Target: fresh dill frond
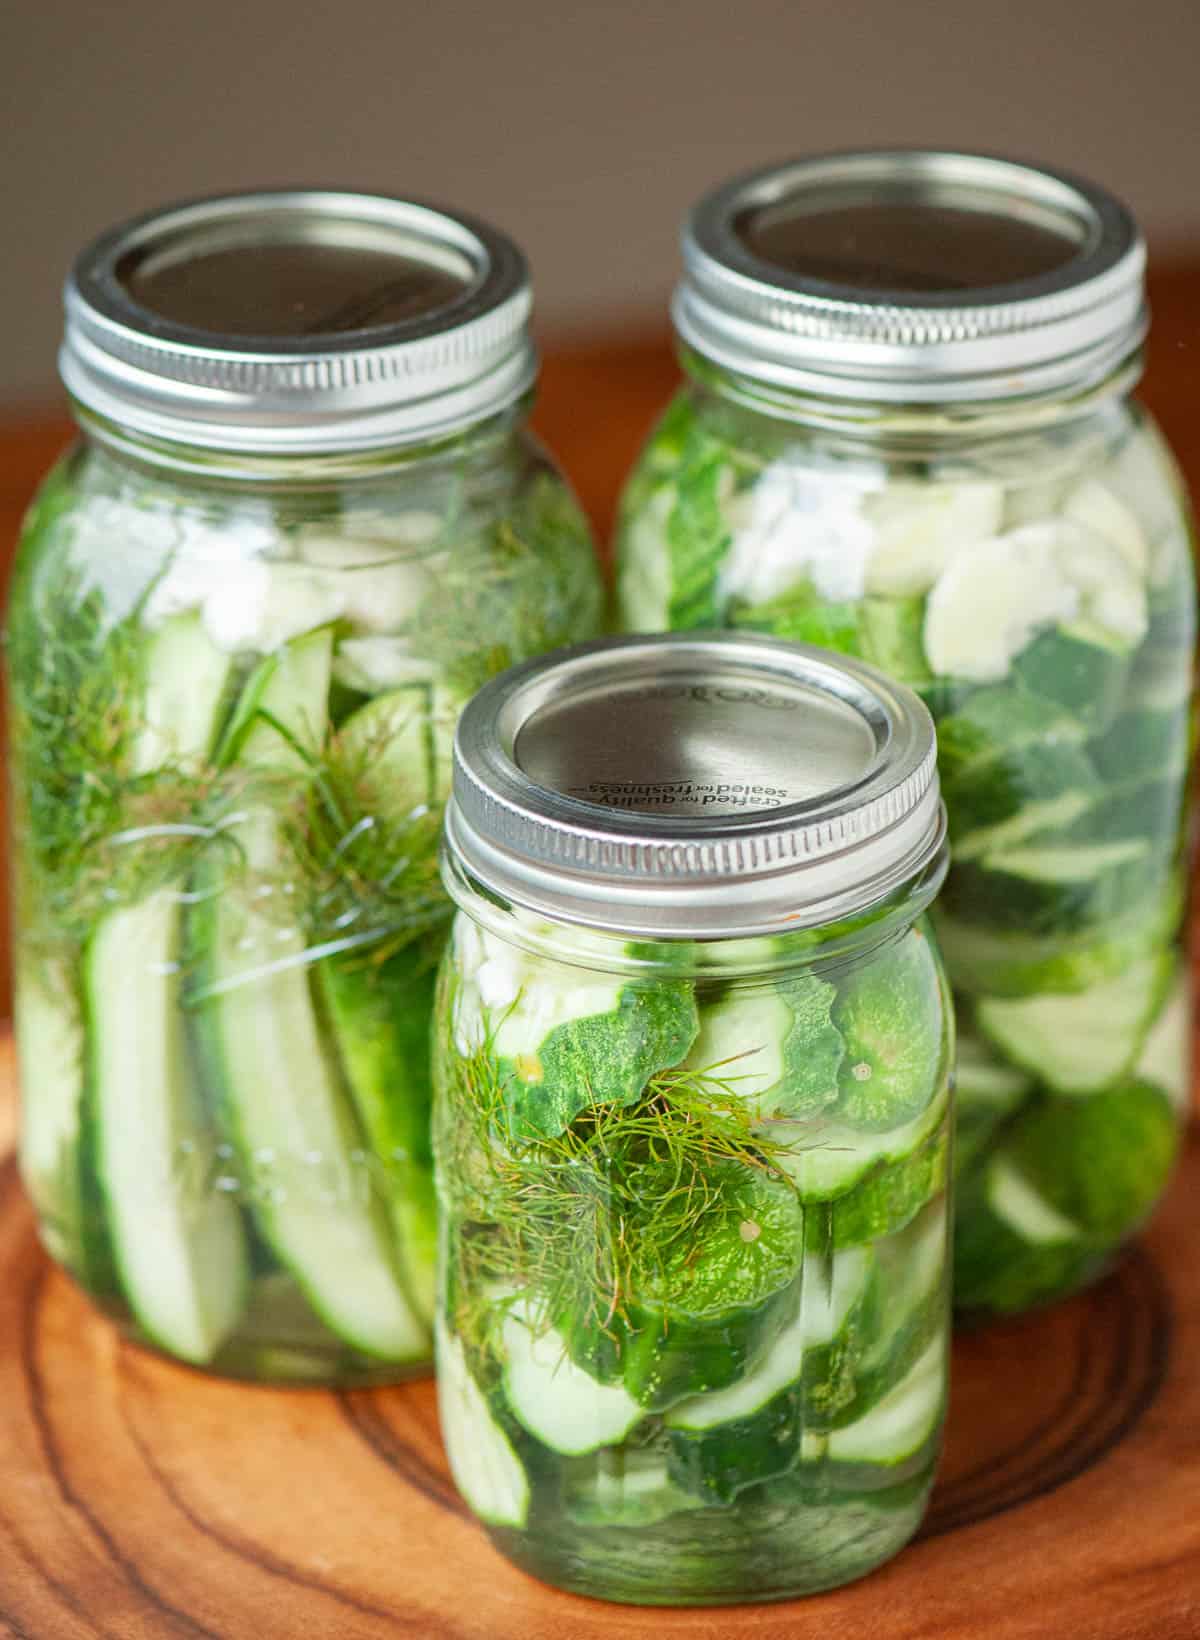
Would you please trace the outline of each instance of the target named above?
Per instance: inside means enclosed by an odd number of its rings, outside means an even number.
[[[489,679],[512,664],[596,633],[601,619],[601,593],[594,571],[588,526],[580,507],[558,478],[546,473],[532,480],[508,516],[455,540],[454,548],[411,628],[412,652],[439,666],[449,691],[466,700]]]
[[[471,1054],[460,1054],[443,1023],[436,1049],[439,1095],[435,1116],[435,1143],[444,1204],[458,1225],[451,1289],[457,1296],[459,1325],[482,1342],[499,1292],[534,1292],[542,1322],[617,1342],[636,1297],[713,1232],[715,1215],[725,1215],[729,1177],[758,1175],[794,1189],[779,1160],[791,1151],[760,1128],[725,1066],[666,1070],[652,1077],[635,1103],[592,1105],[556,1138],[531,1141],[511,1126],[500,1063],[486,1042]],[[444,980],[440,1019],[450,1019],[447,1003],[453,981]]]

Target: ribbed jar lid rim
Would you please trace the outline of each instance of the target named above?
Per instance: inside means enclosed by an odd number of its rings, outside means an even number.
[[[718,186],[695,205],[682,230],[684,273],[672,309],[684,343],[725,369],[786,390],[878,402],[948,402],[1075,391],[1103,379],[1134,351],[1146,332],[1144,243],[1129,209],[1106,190],[1066,172],[992,155],[920,149],[877,149],[810,156],[753,171]],[[923,267],[924,288],[908,288],[884,266],[872,277],[872,236],[902,233],[907,220],[911,257]],[[1002,278],[989,283],[985,265],[956,278],[953,233],[973,229],[990,239]],[[788,263],[755,244],[755,224],[772,219],[787,221],[800,252]],[[1011,236],[1048,247],[1061,241],[1063,255],[1029,257],[1030,270],[1021,277],[1015,244],[1002,256],[1006,223]],[[835,248],[843,264],[842,277],[803,247],[807,235]],[[837,223],[845,219],[844,239],[839,245]]]
[[[70,393],[86,412],[150,440],[226,452],[290,455],[377,449],[444,436],[503,409],[529,389],[537,369],[528,327],[532,295],[525,258],[509,237],[471,215],[415,199],[347,190],[291,188],[245,192],[183,202],[134,217],[103,234],[81,253],[67,281],[60,372]],[[227,308],[239,274],[253,282],[265,314],[260,332],[238,307],[236,325],[211,287],[214,266],[224,273]],[[283,303],[291,279],[310,288],[320,275],[329,311],[295,327]]]
[[[667,938],[723,938],[811,927],[866,910],[921,873],[941,849],[944,835],[932,719],[916,694],[857,661],[768,637],[721,632],[600,639],[520,665],[488,683],[465,707],[456,733],[453,790],[446,823],[447,848],[485,888],[524,909],[601,929]]]

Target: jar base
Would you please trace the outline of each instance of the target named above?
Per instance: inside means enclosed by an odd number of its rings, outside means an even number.
[[[616,1604],[667,1607],[697,1607],[780,1602],[826,1591],[864,1578],[895,1556],[914,1536],[924,1518],[932,1477],[914,1493],[912,1482],[896,1489],[903,1502],[857,1498],[762,1505],[771,1517],[755,1523],[728,1509],[691,1510],[647,1529],[583,1528],[560,1515],[556,1522],[548,1511],[524,1530],[488,1527],[493,1546],[520,1569],[559,1590]]]
[[[126,1305],[110,1294],[91,1292],[68,1266],[58,1266],[91,1307],[113,1326],[124,1342],[157,1359],[206,1377],[272,1388],[331,1390],[381,1388],[433,1375],[433,1354],[401,1363],[371,1357],[343,1343],[307,1313],[289,1319],[285,1313],[293,1308],[286,1294],[275,1294],[269,1313],[256,1317],[252,1312],[237,1333],[206,1362],[194,1362],[178,1356],[145,1333]],[[52,1245],[43,1228],[42,1242],[52,1253]]]
[[[209,1362],[201,1364],[185,1361],[150,1342],[134,1327],[117,1322],[117,1328],[124,1341],[161,1360],[209,1378],[267,1388],[324,1390],[329,1391],[382,1388],[433,1375],[433,1359],[401,1364],[378,1361],[352,1355],[345,1351],[328,1353],[263,1342],[239,1343],[227,1346]]]

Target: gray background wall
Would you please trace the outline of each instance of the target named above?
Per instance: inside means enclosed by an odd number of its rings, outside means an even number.
[[[0,26],[0,186],[4,248],[0,260],[0,402],[52,396],[60,277],[77,245],[111,220],[171,197],[267,181],[342,182],[440,197],[493,216],[524,242],[534,261],[543,329],[613,328],[661,308],[674,272],[676,220],[689,198],[718,176],[792,151],[879,141],[950,143],[1042,156],[1109,181],[1139,209],[1158,254],[1200,236],[1200,0],[763,0],[663,0],[639,5],[503,0],[479,8],[448,0],[354,0],[305,6],[294,0],[188,0],[7,0]]]

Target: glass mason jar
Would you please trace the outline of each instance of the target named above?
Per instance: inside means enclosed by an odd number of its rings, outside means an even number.
[[[179,207],[118,228],[83,253],[68,286],[63,372],[84,436],[47,479],[27,519],[8,614],[23,1171],[48,1249],[133,1337],[192,1363],[238,1377],[345,1384],[394,1378],[429,1364],[436,1241],[429,1143],[429,1034],[436,962],[450,911],[437,875],[437,844],[456,712],[482,680],[515,661],[597,630],[599,591],[586,525],[573,497],[524,427],[533,374],[526,267],[515,246],[485,225],[400,200],[311,192],[242,196]]]
[[[605,641],[518,668],[485,687],[461,718],[444,871],[459,911],[442,967],[435,1044],[434,1155],[442,1233],[438,1363],[442,1430],[457,1485],[502,1552],[539,1577],[570,1590],[617,1601],[683,1605],[780,1598],[848,1582],[895,1554],[920,1524],[938,1457],[946,1386],[949,1275],[947,1193],[952,1007],[924,914],[945,870],[931,720],[915,698],[866,668],[751,635]]]
[[[992,159],[950,154],[868,153],[805,161],[721,187],[697,206],[684,237],[686,272],[674,309],[689,381],[654,433],[624,496],[619,547],[620,624],[627,630],[723,626],[799,639],[868,659],[918,691],[936,716],[953,863],[935,914],[959,1019],[956,1301],[964,1315],[1009,1312],[1052,1299],[1090,1280],[1151,1211],[1170,1174],[1189,1091],[1189,985],[1180,952],[1195,620],[1189,526],[1180,478],[1152,421],[1132,399],[1145,327],[1142,244],[1127,211],[1103,192],[1072,179]]]

